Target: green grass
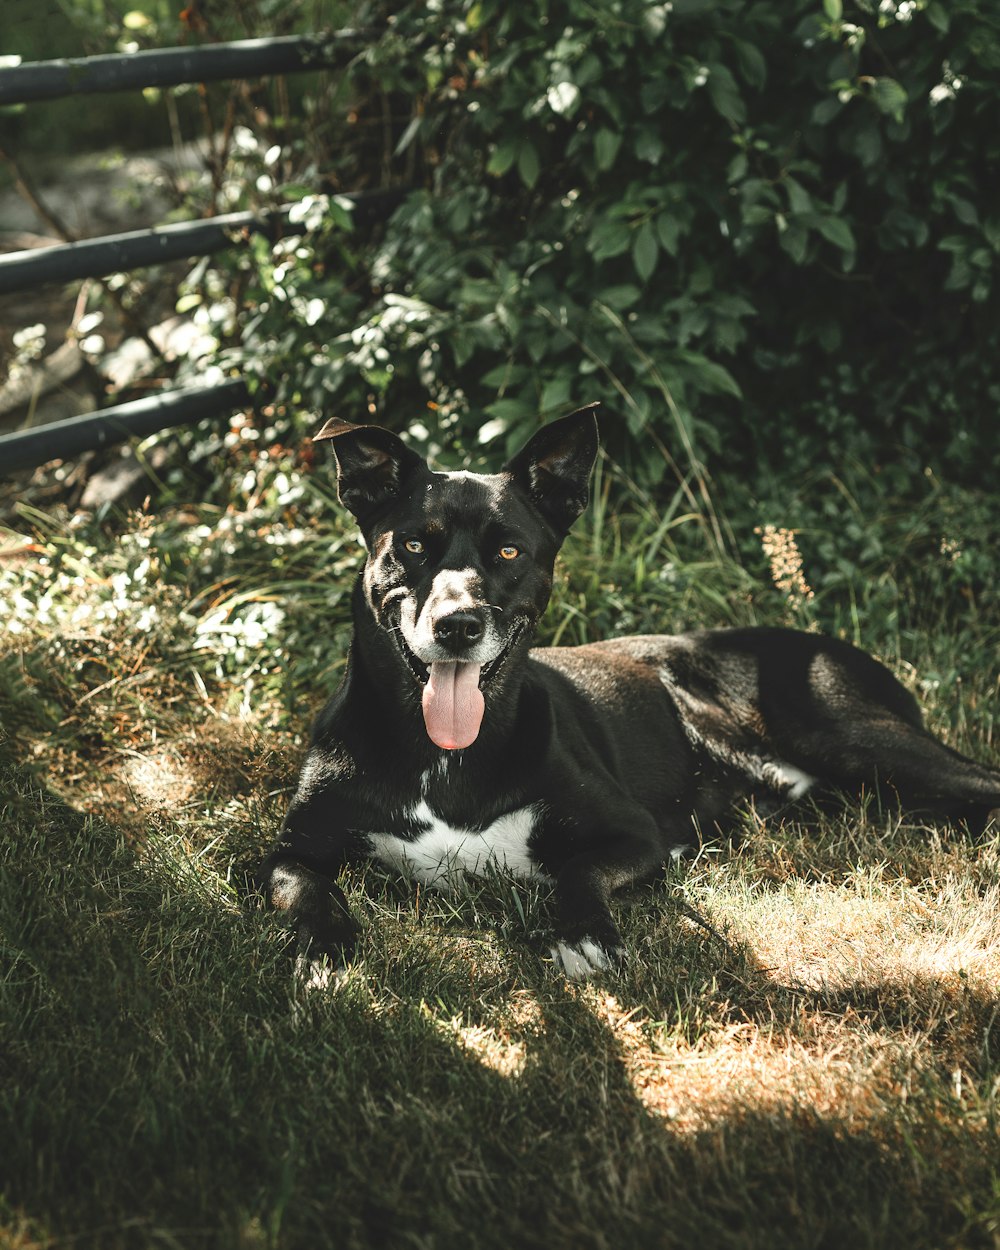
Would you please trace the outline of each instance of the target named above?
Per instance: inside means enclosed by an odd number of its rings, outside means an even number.
[[[442,898],[369,867],[343,878],[363,931],[360,957],[337,988],[312,992],[294,977],[288,936],[245,896],[247,874],[279,824],[312,715],[337,678],[348,636],[346,593],[358,559],[351,529],[331,512],[329,489],[287,467],[216,503],[88,523],[21,509],[4,561],[0,851],[0,1246],[289,1247],[994,1246],[1000,1233],[998,842],[905,824],[875,806],[795,822],[743,815],[740,845],[707,841],[698,857],[620,902],[619,916],[632,956],[624,974],[583,986],[568,985],[547,959],[548,894],[498,876]],[[925,701],[932,725],[957,748],[995,761],[998,628],[994,521],[987,501],[929,482],[908,501],[818,480],[774,503],[729,495],[738,535],[722,539],[696,515],[606,481],[566,551],[545,640],[759,620],[822,625],[875,649]],[[814,599],[796,603],[773,585],[753,525],[792,525]]]

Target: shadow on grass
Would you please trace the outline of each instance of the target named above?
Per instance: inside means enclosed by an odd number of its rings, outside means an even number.
[[[961,1151],[951,1122],[901,1113],[899,1123],[858,1125],[800,1105],[771,1110],[734,1103],[729,1113],[697,1131],[680,1131],[639,1098],[621,1037],[595,1009],[591,991],[570,986],[512,940],[494,966],[476,967],[482,945],[441,953],[433,930],[401,958],[390,942],[366,957],[336,993],[309,993],[289,975],[289,943],[212,874],[199,872],[178,844],[135,848],[114,829],[66,806],[16,767],[4,769],[0,912],[4,956],[0,998],[0,1130],[4,1228],[20,1245],[169,1246],[688,1246],[938,1246],[965,1233],[970,1245],[990,1203],[991,1165],[974,1141]],[[501,1041],[527,1040],[521,1063],[501,1072],[468,1044],[461,1022],[491,1021]],[[764,1013],[786,994],[741,957],[731,976],[739,1009]],[[671,957],[706,962],[706,941],[683,933]],[[644,1002],[627,980],[615,990],[624,1008]],[[527,1018],[495,1012],[491,996],[520,1004]],[[453,1007],[459,1014],[455,1030],[441,1028]],[[972,1205],[961,1210],[956,1185]]]

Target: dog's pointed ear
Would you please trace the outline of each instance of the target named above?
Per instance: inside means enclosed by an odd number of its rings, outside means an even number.
[[[364,525],[381,506],[395,498],[411,474],[425,465],[419,455],[406,446],[397,435],[379,426],[354,424],[339,418],[331,418],[313,438],[313,442],[332,440],[338,471],[338,492],[341,502]]]
[[[599,404],[595,403],[542,427],[506,465],[506,469],[528,494],[535,506],[560,535],[564,535],[586,507],[589,500],[589,481],[599,446],[599,441],[595,411]]]

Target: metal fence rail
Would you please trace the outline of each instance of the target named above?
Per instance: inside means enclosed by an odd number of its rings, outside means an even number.
[[[142,438],[164,429],[191,424],[209,417],[227,415],[247,404],[249,396],[245,383],[237,378],[213,386],[176,390],[110,407],[97,413],[63,420],[0,437],[0,477],[56,459],[70,459],[85,452],[115,445],[131,437]]]
[[[135,269],[179,259],[208,255],[232,246],[242,237],[256,232],[272,237],[302,234],[306,227],[292,219],[293,206],[287,206],[262,213],[244,212],[221,215],[203,220],[178,223],[0,255],[0,295],[52,282],[65,282]],[[358,218],[377,216],[391,208],[401,197],[402,191],[390,190],[337,196],[354,206]]]
[[[342,62],[346,46],[363,41],[366,31],[343,30],[323,35],[278,37],[240,41],[195,47],[183,47],[24,64],[0,69],[0,105],[35,102],[69,95],[132,90],[273,74],[292,73],[329,67]]]
[[[200,221],[185,222],[0,255],[0,295],[52,282],[66,282],[149,266],[173,260],[211,254],[232,246],[235,236],[242,233],[274,234],[278,226],[287,234],[301,233],[305,226],[289,223],[287,209],[273,214],[232,213]]]
[[[362,42],[368,31],[343,30],[327,34],[250,40],[192,48],[178,48],[28,64],[0,69],[0,105],[32,102],[70,95],[305,71],[343,64],[346,51]],[[291,205],[266,213],[235,213],[0,256],[0,295],[55,281],[67,282],[220,251],[252,232],[302,234],[304,227],[290,219]],[[235,378],[217,385],[172,391],[0,437],[0,476],[149,434],[216,416],[227,416],[250,401],[245,381]],[[347,196],[354,203],[355,219],[384,215],[406,192],[398,189]]]

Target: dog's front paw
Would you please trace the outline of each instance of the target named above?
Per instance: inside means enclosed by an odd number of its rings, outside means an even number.
[[[295,959],[295,975],[306,991],[336,990],[348,977],[348,969],[343,963],[332,961],[329,956],[311,957],[306,953],[300,952]]]
[[[556,966],[571,980],[584,981],[604,971],[618,972],[624,963],[626,952],[622,945],[606,945],[592,937],[584,937],[574,942],[560,941],[549,950]]]

